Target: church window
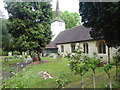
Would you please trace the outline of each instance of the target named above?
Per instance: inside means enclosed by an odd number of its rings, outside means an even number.
[[[84,43],[83,45],[84,53],[87,53],[87,55],[89,51],[88,48],[88,43]]]
[[[64,46],[62,44],[61,48],[61,52],[64,52]]]
[[[74,53],[75,53],[75,44],[71,44],[71,52]]]
[[[100,42],[102,43],[99,43],[98,48],[98,52],[101,53],[105,54],[106,52],[106,46],[104,42]]]

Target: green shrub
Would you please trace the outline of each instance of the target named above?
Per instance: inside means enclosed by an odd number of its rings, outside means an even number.
[[[20,55],[20,52],[18,51],[13,51],[13,55]]]
[[[55,80],[56,81],[58,85],[57,88],[64,88],[65,85],[71,81],[67,78],[68,76],[68,74],[64,72],[63,72],[61,73],[60,74]]]
[[[5,52],[5,51],[1,53],[3,57],[4,56],[7,56],[8,54],[8,52]]]

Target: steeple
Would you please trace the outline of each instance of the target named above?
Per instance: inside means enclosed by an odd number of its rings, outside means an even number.
[[[60,13],[59,6],[59,1],[57,0],[56,5],[56,17],[60,17]]]

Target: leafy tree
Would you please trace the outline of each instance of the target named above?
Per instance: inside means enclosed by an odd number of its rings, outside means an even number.
[[[76,26],[78,24],[80,24],[80,18],[79,14],[75,12],[73,13],[71,13],[67,11],[63,12],[60,13],[61,18],[65,21],[66,29],[69,29]]]
[[[2,48],[3,52],[7,52],[13,50],[15,48],[12,47],[13,43],[14,43],[13,38],[10,33],[9,33],[6,25],[7,21],[8,20],[3,18],[1,19],[2,21]]]
[[[84,59],[86,60],[84,61],[93,72],[93,80],[94,88],[96,88],[95,77],[97,65],[100,63],[100,60],[86,57]]]
[[[82,21],[83,21],[85,26],[93,28],[91,30],[91,36],[96,39],[101,39],[101,38],[105,40],[107,45],[110,47],[115,46],[113,47],[120,46],[120,41],[119,43],[120,37],[119,38],[120,30],[120,26],[119,28],[120,22],[119,24],[120,14],[120,1],[119,3],[117,2],[108,2],[104,3],[98,2],[89,2],[84,3],[80,3],[80,7],[79,12],[80,10],[80,14],[82,17]],[[112,35],[112,39],[111,37]]]
[[[82,77],[82,88],[84,88],[84,76],[85,74],[88,70],[88,65],[82,60],[80,60],[80,59],[82,55],[80,54],[84,53],[80,50],[80,48],[79,46],[77,50],[76,48],[75,55],[71,56],[69,54],[66,56],[69,60],[69,62],[71,70],[78,74]]]
[[[118,76],[119,66],[118,68],[120,61],[120,51],[117,51],[116,55],[114,57],[113,55],[113,60],[116,67],[116,80],[119,81]]]
[[[107,74],[109,79],[109,86],[111,90],[112,87],[111,79],[110,70],[112,69],[112,65],[108,64],[105,64],[104,66],[104,70]]]
[[[69,11],[63,11],[65,12],[60,12],[60,17],[64,20],[65,24],[65,28],[68,29],[69,29],[76,26],[78,24],[82,24],[80,22],[80,18],[79,14],[75,12],[73,13],[67,12]],[[55,11],[53,11],[53,18],[52,19],[54,20],[56,16],[55,15]]]
[[[108,54],[109,64],[110,62],[110,58],[109,47],[116,47],[120,46],[120,41],[119,43],[120,37],[120,26],[119,28],[120,24],[119,22],[120,16],[120,2],[108,2],[104,3],[100,2],[82,2],[78,5],[80,6],[79,10],[80,14],[82,17],[82,21],[83,21],[85,26],[91,28],[91,32],[90,33],[93,38],[97,40],[102,39],[104,39],[108,47]]]
[[[43,48],[50,42],[51,38],[50,24],[52,16],[52,11],[51,4],[47,2],[16,2],[12,3],[10,2],[6,2],[7,6],[5,7],[7,10],[9,15],[9,19],[8,26],[9,31],[14,38],[15,38],[16,46],[20,46],[18,47],[22,49],[22,50],[27,51],[29,50],[30,52],[33,51],[37,54],[38,58],[39,61],[40,59],[39,53],[41,53]]]

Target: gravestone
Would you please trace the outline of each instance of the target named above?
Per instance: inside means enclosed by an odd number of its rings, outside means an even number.
[[[54,61],[56,59],[57,55],[55,53],[53,56]]]
[[[8,57],[5,57],[4,60],[6,62],[8,62]]]
[[[8,56],[12,56],[12,52],[8,52]]]

